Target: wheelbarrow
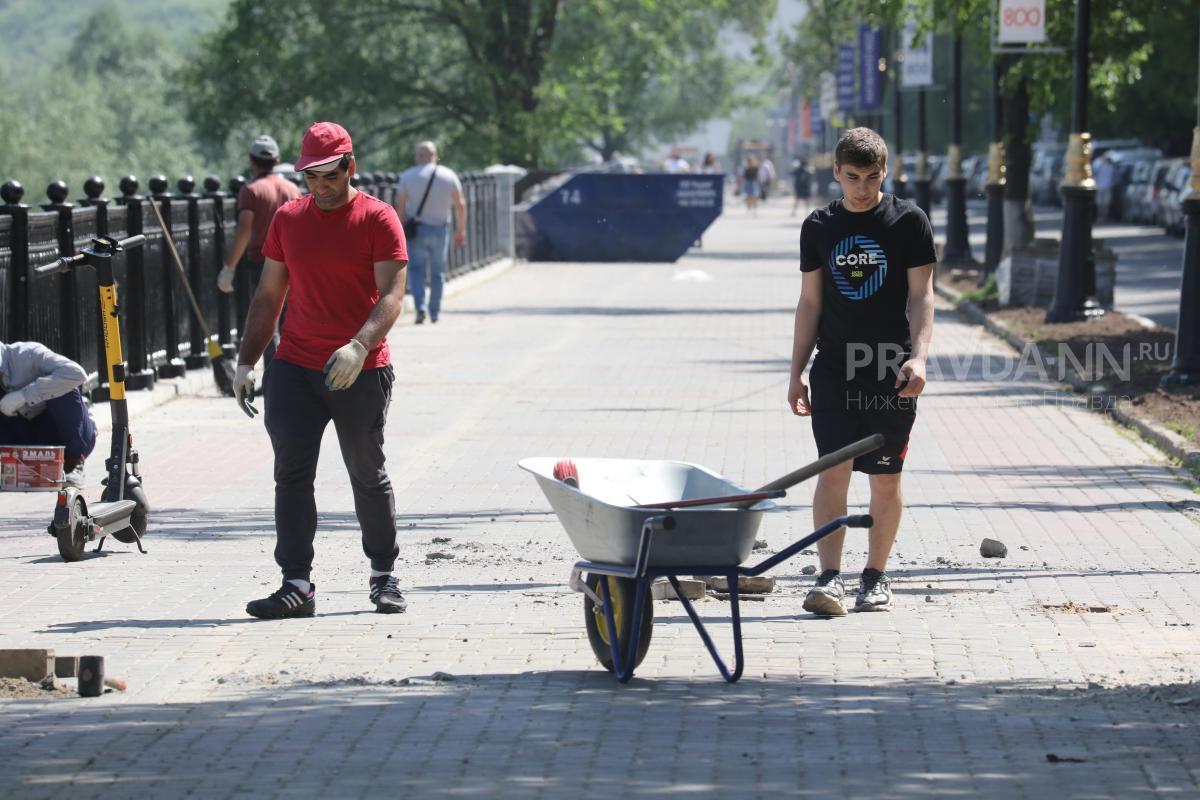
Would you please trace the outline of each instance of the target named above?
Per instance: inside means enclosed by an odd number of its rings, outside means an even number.
[[[623,683],[628,681],[649,650],[653,626],[652,581],[666,577],[725,681],[737,682],[744,669],[738,578],[762,574],[843,527],[868,528],[874,523],[869,515],[840,516],[753,566],[741,566],[751,553],[762,514],[776,507],[773,501],[786,495],[786,489],[839,464],[874,451],[884,444],[883,436],[877,434],[833,452],[752,492],[703,467],[685,462],[595,458],[572,460],[576,475],[563,479],[555,474],[556,465],[567,463],[554,458],[526,458],[518,465],[533,475],[581,558],[573,567],[568,585],[584,595],[584,618],[589,642],[599,662]],[[693,574],[724,576],[728,583],[733,635],[734,661],[732,670],[726,665],[701,619],[679,585],[678,576]]]

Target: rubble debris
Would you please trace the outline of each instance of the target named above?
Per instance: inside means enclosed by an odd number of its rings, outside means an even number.
[[[1007,556],[1008,552],[1007,546],[1004,543],[994,539],[984,538],[980,545],[980,555],[985,558],[1003,558]]]
[[[767,576],[738,576],[738,593],[755,594],[762,594],[774,592],[775,579]],[[712,576],[707,579],[707,587],[717,592],[728,592],[729,586],[726,576]]]
[[[678,578],[679,583],[685,597],[691,600],[702,600],[706,595],[706,583],[700,580]],[[661,579],[654,582],[651,587],[653,600],[678,600],[677,596],[673,586],[665,579]]]

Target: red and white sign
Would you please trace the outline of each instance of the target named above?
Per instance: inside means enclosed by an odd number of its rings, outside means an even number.
[[[998,44],[1037,44],[1045,41],[1045,0],[999,0]]]

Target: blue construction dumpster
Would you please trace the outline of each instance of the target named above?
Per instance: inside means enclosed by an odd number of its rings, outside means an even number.
[[[517,209],[517,253],[531,260],[568,261],[675,261],[689,249],[722,211],[724,175],[718,174],[691,175],[580,173],[525,209]]]

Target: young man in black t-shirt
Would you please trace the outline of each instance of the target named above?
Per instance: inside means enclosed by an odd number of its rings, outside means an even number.
[[[884,448],[820,474],[814,496],[813,515],[817,527],[845,513],[848,486],[854,470],[868,474],[871,492],[870,511],[875,523],[869,532],[868,560],[860,578],[854,608],[859,611],[883,610],[892,602],[885,568],[902,513],[901,474],[919,396],[925,385],[925,366],[933,323],[932,275],[936,258],[929,218],[913,203],[882,193],[880,186],[887,173],[887,149],[882,137],[867,127],[848,130],[836,145],[834,174],[844,196],[815,211],[804,222],[801,235],[802,288],[796,312],[788,405],[796,416],[812,416],[812,428],[821,456],[877,432],[886,436]],[[804,609],[823,616],[845,615],[845,587],[840,576],[844,529],[818,542],[821,574],[804,601]],[[810,372],[811,391],[803,373],[815,346],[817,353]]]

